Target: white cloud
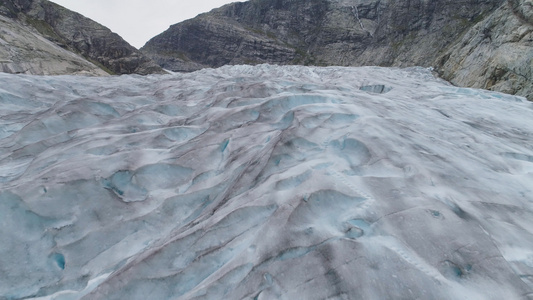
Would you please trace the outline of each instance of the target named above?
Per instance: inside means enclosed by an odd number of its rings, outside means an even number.
[[[149,1],[143,0],[51,0],[51,1],[77,12],[100,23],[117,33],[134,46],[138,48],[142,47],[149,39],[163,32],[171,25],[196,16],[197,15],[228,3],[237,2],[234,0],[205,0],[183,1],[153,0]]]

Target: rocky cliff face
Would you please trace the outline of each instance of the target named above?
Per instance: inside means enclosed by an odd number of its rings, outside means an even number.
[[[531,98],[531,66],[522,62],[531,62],[530,38],[531,26],[526,20],[532,15],[531,0],[406,0],[402,1],[362,0],[253,0],[227,5],[192,19],[172,26],[166,31],[148,42],[141,50],[165,68],[175,71],[190,71],[205,67],[217,67],[227,64],[253,64],[262,63],[353,66],[368,65],[393,66],[409,66],[416,65],[436,68],[443,77],[459,85],[481,87],[524,95]],[[484,34],[479,28],[490,28],[493,38],[482,43]],[[500,47],[505,44],[509,48],[513,48],[513,57],[505,56],[510,52]],[[508,64],[519,65],[526,69],[513,73],[515,68]],[[520,48],[515,48],[507,42],[512,40]],[[518,77],[527,72],[524,83]],[[517,82],[508,83],[510,77],[517,78]],[[487,43],[493,51],[485,53]],[[496,68],[492,62],[497,60],[501,65]],[[469,59],[474,61],[475,66],[467,63]],[[512,58],[520,56],[519,62]]]
[[[106,72],[94,64],[88,61],[81,56],[60,47],[45,38],[37,32],[12,19],[0,15],[0,72],[9,73],[16,73],[40,75],[81,74],[99,76],[108,75]]]
[[[95,75],[102,74],[102,70],[112,74],[147,74],[164,72],[159,66],[116,34],[105,27],[77,13],[45,0],[5,0],[0,2],[0,13],[2,25],[0,33],[0,70],[12,73],[45,74],[60,74],[87,73]]]
[[[439,59],[436,64],[442,77],[455,84],[498,91],[520,95],[533,101],[533,6],[531,1],[510,0],[507,4],[502,6],[474,26]]]
[[[390,66],[413,65],[430,65],[437,56],[438,52],[450,44],[478,20],[501,4],[504,0],[472,0],[468,1],[428,0],[385,1],[377,0],[253,0],[248,2],[234,3],[174,26],[165,32],[149,41],[142,50],[150,56],[157,58],[168,56],[213,67],[244,62],[255,63],[269,62],[287,64],[343,65],[348,66],[366,64]],[[180,70],[177,63],[173,70]],[[163,65],[168,62],[160,60]]]

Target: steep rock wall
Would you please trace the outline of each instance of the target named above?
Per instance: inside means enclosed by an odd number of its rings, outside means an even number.
[[[192,19],[172,26],[166,31],[150,40],[141,50],[165,68],[175,71],[191,71],[206,67],[217,67],[228,64],[257,64],[261,63],[352,66],[370,65],[406,67],[415,65],[435,68],[441,76],[457,85],[483,88],[525,96],[532,100],[531,30],[533,17],[532,0],[407,0],[403,1],[369,0],[252,0],[227,5]]]
[[[160,57],[172,57],[175,67],[170,69],[181,71],[176,61],[190,61],[199,65],[215,67],[243,62],[258,63],[266,62],[288,64],[340,65],[348,66],[365,65],[399,66],[408,65],[431,65],[438,53],[449,45],[484,16],[502,4],[504,0],[472,0],[466,1],[428,0],[389,1],[341,0],[252,0],[228,5],[171,27],[165,32],[149,41],[141,50],[161,63],[167,63]]]
[[[85,17],[46,0],[5,0],[0,2],[0,14],[6,17],[18,22],[23,26],[36,30],[38,34],[60,47],[86,59],[111,74],[140,74],[165,73],[160,67],[143,54],[107,28]],[[38,70],[29,73],[39,73]],[[51,57],[58,54],[54,52]],[[46,58],[42,62],[47,63]]]
[[[477,24],[464,35],[462,39],[451,48],[437,61],[436,65],[442,77],[457,85],[488,89],[507,93],[521,95],[533,101],[533,10],[530,1],[513,0],[502,6],[482,21]]]

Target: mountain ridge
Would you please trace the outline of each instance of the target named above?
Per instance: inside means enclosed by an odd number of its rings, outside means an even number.
[[[103,75],[99,68],[110,74],[141,74],[166,73],[160,67],[139,51],[125,41],[121,37],[104,26],[92,20],[49,1],[43,0],[6,0],[0,2],[0,15],[4,16],[3,24],[9,24],[10,30],[5,29],[0,37],[2,40],[9,39],[11,34],[15,32],[22,35],[24,42],[20,42],[21,38],[13,38],[11,43],[5,42],[0,44],[0,52],[4,58],[0,62],[0,68],[5,72],[35,74],[41,75],[46,74],[63,74],[82,73],[96,75]],[[41,39],[43,38],[53,43],[56,47]],[[39,49],[35,57],[32,49]],[[73,54],[65,53],[65,49]],[[63,62],[63,65],[55,66]]]
[[[533,100],[531,77],[533,68],[532,35],[533,27],[531,23],[519,21],[531,19],[532,11],[526,0],[480,0],[456,1],[440,0],[436,1],[414,0],[394,2],[376,0],[362,1],[338,0],[289,1],[271,0],[252,0],[247,2],[238,2],[226,5],[186,21],[172,25],[168,30],[151,39],[141,50],[164,68],[174,71],[191,71],[206,67],[219,67],[226,64],[252,64],[267,63],[282,64],[357,66],[369,65],[406,67],[415,66],[433,67],[443,78],[459,86],[479,87],[523,96]],[[508,48],[521,48],[512,52],[522,56],[519,62],[505,61],[506,52],[487,54],[481,44],[487,43],[486,38],[476,25],[495,19],[493,27],[498,31],[497,39],[488,41],[494,50],[503,44],[514,43]],[[483,56],[484,61],[473,60],[477,64],[483,66],[484,71],[468,73],[468,69],[475,67],[470,63],[469,56]],[[494,68],[489,70],[491,61],[500,61],[499,72]],[[525,79],[513,75],[518,68],[524,69]],[[512,40],[513,35],[520,35],[520,40]],[[465,36],[473,37],[463,42]],[[483,62],[489,61],[488,67]]]

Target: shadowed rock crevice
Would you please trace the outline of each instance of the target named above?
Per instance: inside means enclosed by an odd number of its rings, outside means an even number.
[[[533,26],[533,1],[529,0],[507,0],[508,3],[511,8],[513,13],[522,21],[529,24],[529,25]]]

